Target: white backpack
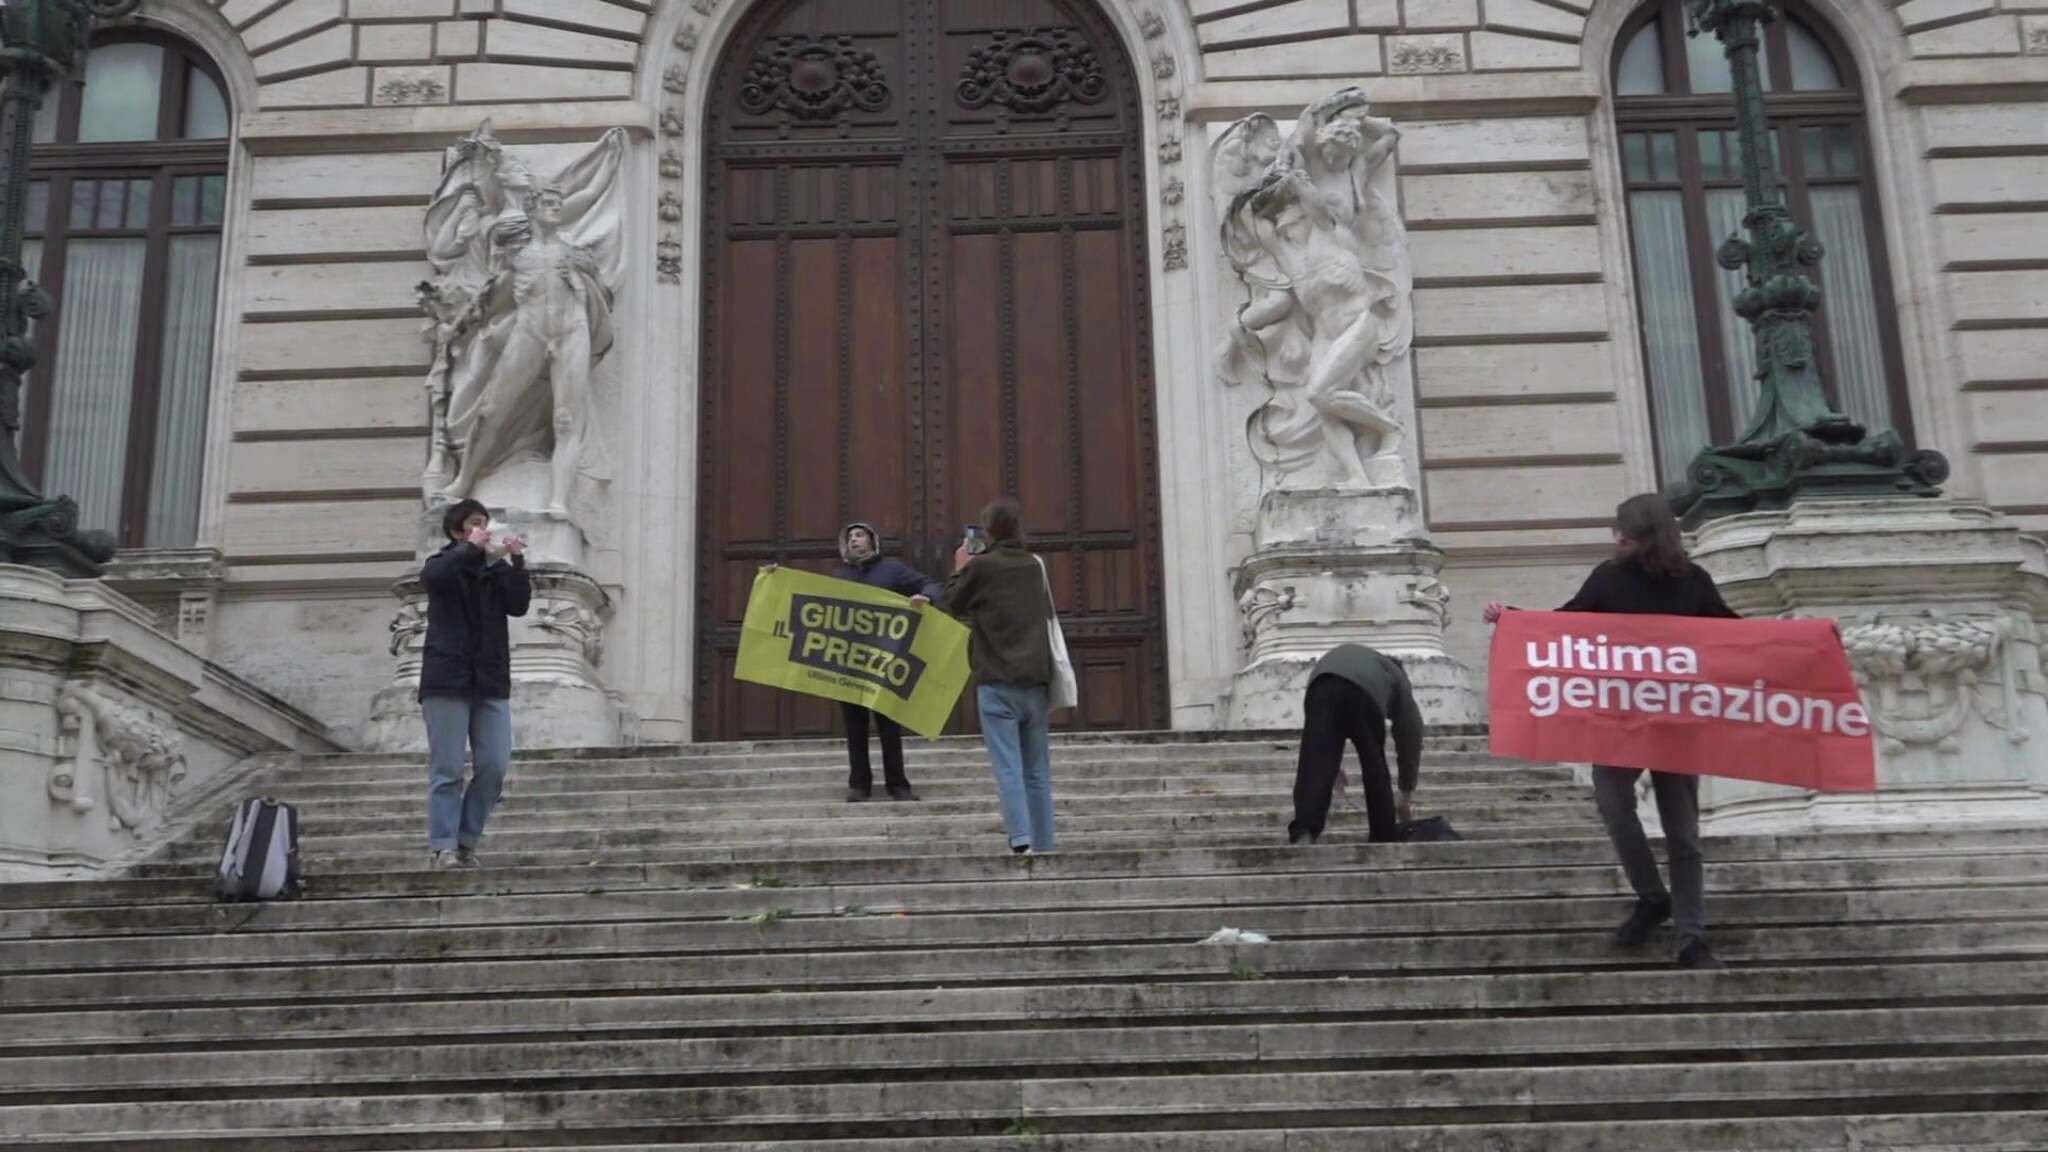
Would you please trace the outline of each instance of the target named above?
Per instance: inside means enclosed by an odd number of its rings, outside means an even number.
[[[298,849],[299,821],[296,807],[268,798],[250,798],[239,803],[231,824],[217,874],[215,899],[226,902],[245,902],[297,898],[301,889]]]

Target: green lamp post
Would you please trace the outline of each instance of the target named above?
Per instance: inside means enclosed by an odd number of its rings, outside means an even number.
[[[1718,251],[1717,260],[1727,270],[1747,269],[1747,285],[1733,300],[1734,309],[1754,330],[1759,395],[1754,415],[1735,443],[1704,449],[1692,462],[1685,482],[1671,496],[1674,508],[1689,527],[1718,516],[1759,509],[1780,509],[1806,496],[1937,495],[1950,470],[1946,458],[1934,451],[1909,452],[1894,430],[1870,431],[1831,407],[1816,362],[1813,317],[1821,290],[1805,270],[1821,260],[1822,246],[1793,221],[1782,196],[1763,98],[1760,53],[1762,25],[1775,17],[1770,0],[1688,0],[1691,34],[1711,33],[1720,40],[1730,64],[1745,195],[1747,240],[1731,235]]]
[[[0,562],[33,565],[80,577],[95,577],[114,550],[114,539],[105,531],[80,531],[76,503],[67,496],[45,496],[25,475],[19,455],[23,378],[37,363],[36,349],[27,334],[28,320],[46,315],[52,302],[30,279],[21,259],[35,115],[55,86],[83,65],[93,20],[123,17],[139,7],[141,0],[5,0],[0,17],[0,177]]]

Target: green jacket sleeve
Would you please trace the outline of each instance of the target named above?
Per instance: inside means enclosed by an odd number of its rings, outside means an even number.
[[[1417,787],[1424,734],[1424,723],[1410,683],[1404,672],[1397,669],[1390,711],[1391,727],[1397,755],[1398,785],[1402,792],[1411,792]]]

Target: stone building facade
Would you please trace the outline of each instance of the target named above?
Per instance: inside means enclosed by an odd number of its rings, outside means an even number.
[[[537,174],[561,171],[618,128],[615,343],[592,374],[603,459],[553,606],[529,639],[556,684],[601,684],[619,739],[664,740],[818,730],[818,716],[724,700],[715,661],[746,563],[817,558],[844,513],[880,520],[894,547],[932,567],[980,499],[1016,487],[1049,535],[1089,652],[1100,726],[1224,727],[1261,721],[1250,665],[1293,658],[1285,625],[1370,620],[1441,662],[1440,715],[1470,715],[1486,641],[1478,604],[1559,602],[1605,549],[1613,504],[1664,482],[1744,403],[1698,382],[1741,361],[1709,302],[1721,273],[1685,263],[1727,210],[1716,190],[1712,61],[1687,51],[1676,4],[1637,0],[988,0],[151,0],[101,43],[176,43],[205,61],[230,111],[223,159],[190,144],[175,162],[220,165],[218,278],[197,428],[190,538],[132,532],[114,576],[191,649],[327,724],[347,743],[375,738],[413,631],[394,594],[430,541],[422,489],[436,427],[426,387],[437,353],[418,288],[433,277],[422,223],[457,142],[482,126]],[[1831,353],[1862,403],[1954,461],[1949,496],[1991,505],[2035,533],[2048,524],[2048,11],[2044,0],[1807,0],[1779,46],[1786,148],[1802,150],[1794,198],[1832,221]],[[1398,146],[1366,179],[1398,214],[1406,321],[1387,378],[1404,437],[1381,487],[1417,493],[1402,510],[1290,496],[1272,457],[1271,379],[1231,386],[1218,358],[1262,282],[1233,257],[1219,152],[1232,126],[1261,113],[1284,135],[1313,104],[1351,85],[1400,130]],[[1365,536],[1382,552],[1329,560]]]

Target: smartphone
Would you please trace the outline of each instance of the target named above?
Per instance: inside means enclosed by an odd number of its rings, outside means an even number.
[[[971,555],[980,555],[988,550],[988,539],[979,525],[970,524],[965,527],[964,532],[963,544],[966,551]]]

